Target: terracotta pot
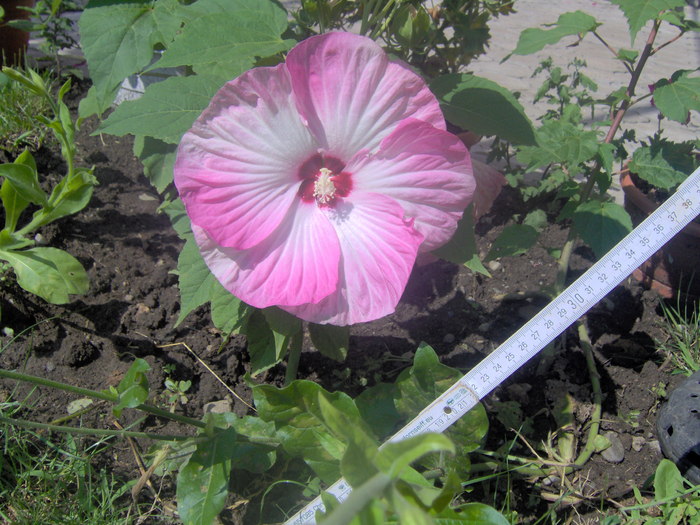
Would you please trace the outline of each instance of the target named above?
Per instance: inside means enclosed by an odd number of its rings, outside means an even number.
[[[633,272],[633,276],[648,288],[655,290],[663,297],[669,299],[675,297],[694,299],[700,298],[700,224],[692,222],[670,240],[656,253]],[[625,169],[620,176],[620,181],[625,197],[625,208],[632,217],[633,225],[637,225],[654,211],[659,206],[638,188],[629,172]]]
[[[0,65],[15,66],[22,65],[24,56],[29,42],[29,33],[25,31],[10,27],[4,24],[12,20],[27,20],[29,17],[29,13],[19,7],[33,7],[36,0],[0,0],[0,4],[3,8],[5,12],[3,24],[0,24]]]

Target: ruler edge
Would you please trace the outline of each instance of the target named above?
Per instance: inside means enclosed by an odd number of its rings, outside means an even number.
[[[466,384],[468,378],[489,365],[491,360],[515,342],[541,319],[547,317],[549,311],[562,299],[571,299],[570,294],[585,282],[584,278],[601,270],[610,262],[611,255],[632,242],[637,235],[665,213],[669,214],[682,203],[676,204],[684,194],[692,191],[695,186],[700,199],[700,169],[696,168],[668,199],[662,203],[637,226],[635,227],[589,268],[503,342],[428,405],[418,414],[390,437],[384,443],[394,442],[427,432],[419,430],[409,435],[405,435],[429,413],[436,407],[444,403],[443,399],[452,391],[459,388],[466,388],[472,395],[475,400],[473,404],[442,429],[441,433],[462,417],[478,403],[540,352],[548,344],[585,315],[616,287],[631,275],[632,271],[657,252],[700,214],[700,200],[694,202],[693,208],[697,208],[695,215],[689,214],[681,221],[676,221],[665,240],[653,244],[642,254],[645,258],[637,257],[620,271],[624,273],[620,280],[613,279],[601,289],[605,293],[598,293],[589,301],[590,305],[584,309],[551,338],[529,354],[526,358],[514,361],[515,367],[505,373],[500,381],[483,392],[476,391]],[[291,517],[284,521],[284,525],[305,525],[315,523],[315,514],[317,510],[326,510],[318,495]],[[342,501],[351,490],[348,483],[342,477],[324,490]],[[303,518],[311,513],[310,520]]]

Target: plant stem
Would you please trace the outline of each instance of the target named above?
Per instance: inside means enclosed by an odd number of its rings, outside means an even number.
[[[303,330],[298,330],[300,331],[293,335],[290,344],[284,384],[286,386],[296,379],[297,376],[301,353],[303,340]]]
[[[102,400],[114,403],[118,402],[118,396],[108,392],[91,390],[31,375],[0,369],[0,377],[26,382],[38,385],[70,392],[78,395]],[[205,423],[196,419],[181,415],[172,413],[166,410],[147,404],[141,404],[133,408],[153,415],[166,418],[199,428],[206,428]]]
[[[143,438],[165,441],[181,441],[189,439],[194,439],[190,436],[178,435],[164,435],[153,433],[122,430],[117,430],[86,428],[73,427],[41,423],[18,419],[11,418],[0,415],[0,423],[5,423],[14,426],[75,434],[122,437]]]
[[[594,408],[591,417],[591,422],[585,446],[575,461],[574,464],[580,467],[585,464],[595,451],[595,442],[599,431],[602,412],[602,405],[603,397],[600,382],[600,377],[595,362],[592,344],[586,327],[583,321],[579,321],[578,326],[578,332],[579,338],[584,354],[590,377],[593,394],[593,400]]]

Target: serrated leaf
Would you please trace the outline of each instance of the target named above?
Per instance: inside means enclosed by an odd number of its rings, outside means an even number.
[[[510,91],[487,79],[469,74],[449,74],[437,78],[431,82],[430,88],[438,99],[448,121],[466,130],[483,135],[496,135],[515,144],[531,145],[535,143],[533,127],[523,108]]]
[[[287,26],[287,14],[274,3],[263,0],[228,0],[226,9],[204,14],[198,1],[193,7],[201,16],[187,22],[177,37],[154,67],[173,67],[185,65],[191,66],[195,72],[206,74],[212,70],[220,70],[217,74],[231,80],[254,65],[256,58],[267,57],[289,49],[291,42],[280,38]]]
[[[526,55],[534,53],[544,48],[545,46],[554,44],[567,36],[584,34],[595,29],[600,25],[595,18],[581,11],[562,13],[555,24],[547,24],[553,29],[528,28],[521,32],[516,48],[512,53],[518,55]]]
[[[518,160],[526,164],[529,169],[546,166],[553,163],[564,164],[574,169],[580,164],[593,158],[598,151],[598,138],[596,132],[583,130],[581,127],[570,122],[550,120],[544,123],[536,132],[538,146],[533,147],[527,146],[521,147],[517,155]]]
[[[136,136],[134,142],[134,153],[142,162],[144,169],[144,174],[159,193],[163,193],[173,182],[173,168],[176,156],[177,146],[146,136]]]
[[[224,334],[237,334],[245,324],[254,309],[229,292],[217,280],[213,285],[210,297],[211,307],[211,315],[214,326]]]
[[[573,228],[577,233],[593,250],[598,259],[604,255],[628,233],[632,230],[632,222],[629,215],[622,206],[617,203],[594,200],[581,203],[572,214]]]
[[[500,257],[521,255],[527,252],[536,242],[539,236],[539,232],[535,227],[525,224],[514,224],[506,227],[494,241],[489,252],[486,257],[486,260],[492,260]]]
[[[650,20],[656,19],[662,11],[685,6],[685,0],[611,0],[612,3],[620,7],[627,19],[632,45],[639,30]]]
[[[322,354],[339,362],[343,362],[346,357],[349,345],[349,328],[346,326],[322,325],[314,323],[309,323],[308,326],[310,338],[315,348]]]
[[[263,313],[259,310],[255,310],[248,318],[245,326],[243,330],[247,338],[247,347],[251,363],[251,374],[254,376],[270,368],[280,362],[286,353],[289,343],[290,337],[277,333],[272,330]]]
[[[93,103],[89,109],[102,114],[111,104],[116,89],[124,79],[146,67],[153,60],[154,44],[169,40],[181,24],[181,19],[175,15],[176,2],[167,2],[161,1],[154,3],[149,0],[91,0],[83,11],[79,23],[81,46],[87,60],[90,77],[94,84]],[[80,112],[83,117],[89,114]]]
[[[661,113],[668,118],[684,124],[688,119],[690,110],[700,111],[700,77],[689,77],[687,71],[670,81],[664,79],[656,83],[653,95],[654,103]]]
[[[186,242],[181,251],[178,258],[178,272],[180,296],[180,312],[175,326],[180,324],[188,314],[211,299],[213,287],[216,279],[202,258],[198,247],[194,239],[190,238]]]
[[[213,96],[220,87],[220,83],[208,77],[200,75],[187,77],[172,77],[148,87],[143,96],[136,100],[125,102],[119,105],[102,124],[96,133],[104,132],[119,136],[128,134],[149,136],[167,143],[177,144],[196,119],[207,106]]]
[[[79,261],[71,255],[64,251],[53,247],[36,247],[19,251],[0,250],[0,259],[7,261],[12,267],[17,277],[17,283],[25,290],[36,295],[53,304],[64,304],[70,301],[70,294],[85,294],[89,289],[89,280],[87,274]]]
[[[179,470],[177,478],[177,490],[178,512],[184,523],[188,525],[208,525],[212,524],[225,505],[227,496],[232,463],[232,459],[235,455],[238,444],[236,437],[236,432],[232,427],[224,430],[217,431],[213,437],[208,440],[198,444],[196,450],[183,467]]]
[[[686,173],[679,170],[670,163],[663,148],[643,147],[636,150],[633,155],[629,165],[630,171],[636,174],[643,180],[649,183],[654,187],[665,190],[670,190],[674,188],[684,181],[687,177]]]

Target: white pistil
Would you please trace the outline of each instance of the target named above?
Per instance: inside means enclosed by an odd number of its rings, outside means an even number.
[[[320,174],[314,183],[314,191],[313,196],[316,197],[317,201],[322,204],[326,204],[334,198],[336,189],[332,180],[333,172],[326,168],[320,168]]]

